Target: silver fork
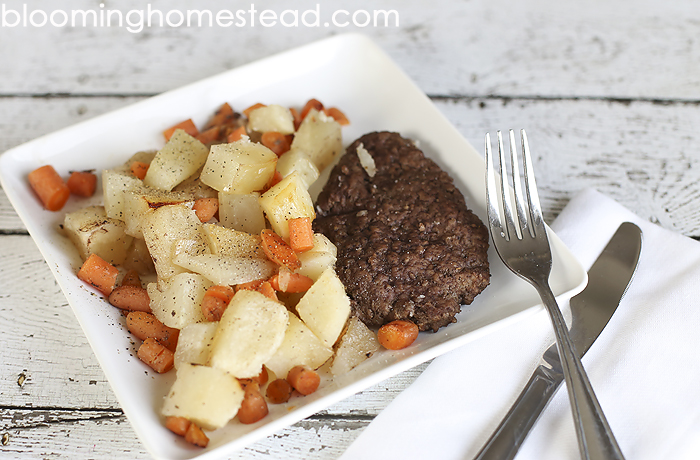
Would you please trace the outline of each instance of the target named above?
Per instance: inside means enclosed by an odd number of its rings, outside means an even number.
[[[551,251],[540,206],[526,133],[521,129],[521,140],[527,209],[525,205],[514,132],[509,130],[512,192],[508,185],[506,159],[501,132],[497,132],[499,156],[500,187],[497,187],[496,172],[493,166],[490,134],[485,136],[487,207],[490,234],[498,255],[510,270],[533,285],[537,290],[552,321],[573,414],[580,451],[583,459],[620,459],[624,458],[604,415],[580,360],[575,352],[562,314],[549,285],[549,279],[552,263]]]

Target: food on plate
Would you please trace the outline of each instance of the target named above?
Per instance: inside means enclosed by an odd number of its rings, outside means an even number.
[[[412,321],[422,330],[437,330],[453,321],[462,304],[468,304],[489,284],[488,250],[488,233],[481,221],[467,208],[464,198],[447,173],[425,156],[412,141],[390,132],[378,132],[365,135],[354,142],[334,168],[316,203],[318,216],[314,221],[314,230],[327,236],[337,247],[336,271],[345,286],[352,305],[352,312],[369,326],[379,326],[398,319]]]
[[[66,183],[71,193],[71,194],[83,197],[90,197],[94,195],[97,183],[97,177],[92,171],[73,171],[69,177]]]
[[[38,168],[29,173],[28,177],[28,181],[31,187],[40,199],[44,207],[50,211],[56,211],[61,210],[67,201],[70,195],[70,190],[65,182],[57,172],[51,165],[46,165]]]
[[[116,267],[103,259],[99,255],[92,253],[87,258],[81,267],[77,274],[78,278],[94,287],[104,295],[109,296],[115,287],[117,279],[119,273]]]
[[[409,321],[403,320],[395,320],[380,327],[377,334],[378,342],[385,348],[392,350],[398,350],[406,348],[413,343],[418,336],[419,332],[419,329],[417,325]]]

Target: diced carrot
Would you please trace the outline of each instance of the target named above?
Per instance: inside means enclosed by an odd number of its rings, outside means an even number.
[[[151,338],[147,338],[140,346],[138,350],[137,355],[142,361],[148,365],[158,373],[165,373],[172,369],[174,365],[174,353],[165,347],[155,339]]]
[[[265,192],[271,188],[282,180],[283,178],[282,174],[278,171],[276,169],[274,173],[268,182],[265,188]]]
[[[212,117],[207,123],[205,127],[205,131],[213,127],[219,126],[225,124],[229,119],[234,118],[234,112],[232,108],[228,103],[225,103],[220,106]]]
[[[318,373],[303,366],[294,366],[288,373],[287,380],[293,388],[303,395],[308,395],[313,393],[318,389],[320,382],[320,377]]]
[[[195,138],[204,144],[209,144],[214,142],[218,140],[221,130],[221,126],[215,126],[208,129],[195,136]]]
[[[267,369],[264,365],[259,375],[251,378],[239,378],[237,379],[243,388],[250,383],[255,383],[259,386],[264,386],[267,382],[269,377]]]
[[[201,309],[203,314],[208,321],[219,321],[234,294],[234,290],[229,286],[223,286],[217,285],[211,287],[206,291],[201,304]]]
[[[324,111],[327,115],[331,117],[336,121],[343,126],[351,124],[348,119],[344,113],[335,107],[324,109]]]
[[[264,281],[256,290],[264,295],[269,298],[276,301],[278,300],[275,290],[271,285],[271,283],[267,281]]]
[[[264,229],[261,231],[262,245],[263,251],[270,260],[276,263],[287,267],[292,270],[295,270],[301,267],[301,263],[293,249],[278,235],[273,231],[269,229]]]
[[[405,348],[412,344],[419,334],[419,329],[417,325],[410,321],[404,320],[395,320],[379,328],[377,335],[379,343],[385,348],[392,350],[397,350]]]
[[[163,133],[167,142],[177,129],[181,129],[191,136],[196,137],[199,133],[199,132],[194,123],[191,119],[187,119],[165,130]]]
[[[243,283],[236,285],[236,291],[241,290],[251,290],[256,291],[262,284],[264,280],[255,280],[249,282]]]
[[[142,340],[146,340],[148,338],[152,338],[157,340],[169,350],[174,351],[176,348],[180,330],[166,326],[157,319],[153,314],[147,312],[133,311],[126,316],[126,324],[127,328],[133,335]]]
[[[89,171],[75,171],[71,173],[67,182],[67,186],[72,194],[83,197],[90,197],[94,195],[96,188],[97,180],[97,176],[93,173]]]
[[[294,130],[297,131],[300,125],[303,120],[299,112],[299,111],[294,108],[289,109],[293,117],[294,123]]]
[[[231,143],[240,140],[242,137],[247,135],[247,132],[245,126],[242,126],[237,128],[230,133],[227,138],[227,142]]]
[[[166,418],[165,425],[169,430],[176,434],[184,437],[191,423],[187,418],[178,416],[170,416]]]
[[[324,108],[323,104],[319,101],[313,98],[308,101],[307,102],[303,108],[300,115],[302,120],[306,117],[310,110],[315,109],[318,111],[322,111]]]
[[[261,143],[267,147],[275,153],[278,157],[287,152],[290,148],[291,144],[287,136],[275,131],[269,131],[263,133],[261,137]]]
[[[252,424],[264,418],[269,412],[267,404],[260,391],[258,384],[254,382],[251,382],[245,386],[244,398],[237,414],[239,421],[244,424]]]
[[[281,378],[272,381],[268,385],[266,391],[266,396],[271,403],[276,404],[281,404],[286,402],[290,399],[293,389],[290,383],[286,380]]]
[[[57,211],[63,208],[70,195],[70,190],[65,182],[51,165],[45,165],[34,170],[28,174],[28,180],[31,187],[39,197],[45,209],[52,211]]]
[[[84,261],[77,275],[79,279],[91,285],[107,296],[111,293],[115,286],[118,275],[118,269],[114,266],[97,255],[93,253]]]
[[[309,217],[301,217],[288,220],[288,224],[290,235],[290,247],[296,252],[303,252],[311,249],[314,247],[312,222]]]
[[[207,222],[213,218],[216,214],[218,210],[219,206],[219,202],[217,198],[201,198],[196,200],[192,208],[197,216],[201,222]]]
[[[144,179],[146,175],[150,165],[148,163],[137,161],[133,161],[130,166],[130,170],[133,175],[142,180]]]
[[[313,279],[301,274],[295,273],[285,270],[281,270],[278,274],[274,275],[270,280],[271,286],[277,291],[291,293],[297,293],[306,292],[313,284]]]
[[[108,298],[109,303],[118,308],[129,311],[136,311],[151,312],[149,296],[147,290],[140,286],[126,285],[122,285],[114,288]]]
[[[122,279],[121,284],[123,286],[133,286],[142,287],[142,285],[139,274],[136,270],[132,269],[132,270],[127,271]]]
[[[221,299],[228,304],[233,297],[235,293],[234,289],[230,286],[220,285],[214,285],[207,289],[204,296],[211,296],[216,297]]]
[[[243,113],[248,117],[253,110],[263,107],[267,106],[266,105],[261,103],[258,103],[254,104],[244,110]]]
[[[191,423],[187,430],[185,436],[185,440],[190,443],[199,447],[203,448],[207,446],[209,441],[208,437],[204,433],[199,426],[198,427],[195,423]]]

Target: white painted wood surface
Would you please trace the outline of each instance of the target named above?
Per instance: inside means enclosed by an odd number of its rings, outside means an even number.
[[[574,194],[587,187],[596,187],[644,217],[691,236],[700,236],[700,152],[700,41],[700,10],[691,0],[649,1],[605,1],[488,0],[380,1],[359,0],[352,2],[324,2],[319,6],[325,16],[336,10],[395,9],[399,15],[399,27],[260,27],[153,27],[136,34],[117,28],[1,27],[0,41],[0,152],[33,138],[147,97],[328,35],[349,32],[364,32],[382,46],[433,100],[452,123],[480,150],[486,130],[526,127],[531,141],[547,220],[551,221]],[[0,193],[0,343],[3,358],[0,373],[0,458],[148,458],[118,404],[71,311],[42,258],[4,194]],[[370,420],[421,373],[421,366],[367,390],[238,453],[234,458],[336,459]],[[96,0],[33,0],[28,7],[45,10],[100,9]],[[275,10],[316,8],[317,2],[272,0],[255,6]],[[193,8],[193,2],[154,0],[151,7],[170,10]],[[144,2],[125,0],[104,5],[124,12],[144,6]],[[231,3],[205,0],[196,3],[198,10],[231,8]],[[5,1],[5,9],[21,9],[21,1]]]

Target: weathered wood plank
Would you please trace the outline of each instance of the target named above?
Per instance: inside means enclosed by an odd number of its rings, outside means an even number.
[[[371,37],[392,56],[427,93],[447,95],[539,95],[594,96],[697,99],[699,93],[700,47],[696,39],[700,11],[692,0],[675,0],[669,3],[595,0],[591,2],[532,0],[526,2],[433,0],[429,5],[421,0],[407,0],[399,3],[359,0],[343,7],[353,13],[358,10],[393,9],[398,13],[399,26],[325,27],[338,5],[312,0],[300,0],[292,7],[302,12],[320,5],[321,19],[318,27],[250,26],[250,14],[246,27],[149,27],[138,33],[131,33],[124,27],[25,27],[3,28],[4,39],[0,44],[0,58],[5,64],[0,68],[1,94],[29,93],[151,94],[167,90],[333,34],[358,31]],[[98,3],[87,0],[56,2],[51,0],[34,0],[30,10],[99,10]],[[192,10],[192,4],[182,0],[153,0],[152,7],[163,12]],[[143,10],[144,3],[134,0],[107,3],[107,8],[120,10],[124,16],[132,9]],[[270,0],[257,10],[270,9],[280,14],[291,6],[283,0]],[[204,0],[197,3],[197,9],[217,12],[223,8],[220,2]],[[249,5],[236,5],[230,9],[249,9]]]

